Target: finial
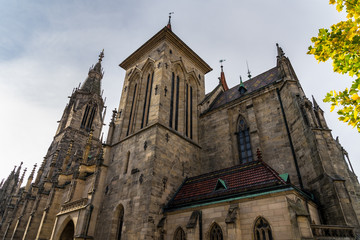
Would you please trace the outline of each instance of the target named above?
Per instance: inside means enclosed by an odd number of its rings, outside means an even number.
[[[223,59],[222,59],[220,60],[219,61],[221,65],[221,70],[223,73],[223,64],[222,63],[227,60]]]
[[[278,55],[277,57],[280,58],[284,56],[285,54],[282,49],[279,45],[280,44],[276,43]]]
[[[104,56],[104,48],[99,55],[99,62],[101,62]]]
[[[33,178],[37,165],[36,163],[35,163],[31,173],[29,177],[29,178]]]
[[[20,183],[21,182],[22,182],[24,178],[25,174],[27,170],[27,168],[25,168],[21,177]]]
[[[249,69],[248,62],[249,61],[246,61],[247,67],[248,73],[247,71],[248,75],[248,78],[251,79],[251,73]]]
[[[170,12],[169,15],[169,20],[167,26],[168,29],[172,30],[171,27],[171,15],[175,13],[174,12]]]

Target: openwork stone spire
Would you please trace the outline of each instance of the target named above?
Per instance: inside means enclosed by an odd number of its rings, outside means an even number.
[[[101,64],[102,60],[104,56],[104,51],[103,49],[101,53],[100,53],[98,62],[94,66],[90,68],[87,79],[85,81],[81,87],[80,89],[83,91],[89,92],[92,93],[96,93],[100,95],[101,89],[101,82],[104,73]]]

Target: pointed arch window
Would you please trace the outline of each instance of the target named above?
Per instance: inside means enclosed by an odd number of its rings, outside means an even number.
[[[149,72],[147,79],[147,81],[145,93],[145,97],[143,109],[143,113],[142,117],[141,128],[142,128],[148,124],[149,114],[150,105],[151,99],[152,88],[154,75],[154,73],[153,71],[151,75]]]
[[[121,204],[120,208],[118,213],[119,214],[118,217],[117,233],[117,238],[115,239],[120,240],[121,240],[122,231],[124,216],[124,209]]]
[[[238,122],[238,126],[237,139],[238,143],[239,157],[240,163],[245,163],[253,161],[253,157],[251,149],[251,143],[250,139],[249,128],[246,123],[245,119],[241,116],[240,115]]]
[[[210,240],[223,240],[223,234],[220,226],[216,223],[214,223],[211,228],[210,231]]]
[[[180,80],[179,76],[175,76],[174,72],[172,73],[171,86],[170,106],[170,113],[169,124],[170,128],[174,128],[177,132],[178,129],[178,125],[179,109],[179,94]]]
[[[191,139],[193,138],[193,115],[192,113],[193,109],[193,89],[191,85],[187,83],[186,82],[185,95],[186,99],[185,108],[186,115],[185,116],[185,135]]]
[[[257,240],[273,240],[272,232],[270,226],[270,225],[267,221],[267,220],[261,217],[256,220],[254,227],[254,239]]]
[[[84,113],[81,123],[81,128],[84,129],[89,132],[91,129],[92,125],[95,115],[97,107],[96,103],[95,105],[94,105],[90,103],[86,106]]]
[[[136,103],[137,89],[137,84],[135,84],[133,93],[131,106],[130,111],[129,122],[126,136],[128,136],[132,131],[133,124],[134,120],[134,111]]]
[[[175,232],[174,236],[174,240],[186,240],[186,236],[184,230],[180,227],[178,227]]]

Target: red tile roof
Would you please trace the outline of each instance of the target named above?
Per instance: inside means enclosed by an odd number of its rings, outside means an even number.
[[[262,161],[254,161],[249,163],[235,166],[186,179],[178,191],[168,205],[168,208],[179,207],[184,205],[188,205],[231,197],[238,194],[243,194],[250,191],[263,190],[264,188],[282,185],[287,186],[286,182],[280,177],[278,173]],[[224,181],[227,188],[223,189],[215,190],[218,180],[219,179]]]

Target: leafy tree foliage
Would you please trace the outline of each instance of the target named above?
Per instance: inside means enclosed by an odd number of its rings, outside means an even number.
[[[308,54],[312,54],[320,62],[324,62],[332,58],[334,72],[337,72],[343,74],[348,74],[354,78],[351,86],[342,91],[329,91],[323,101],[331,103],[331,112],[337,107],[340,109],[337,112],[341,121],[346,122],[355,128],[355,126],[360,133],[360,99],[359,95],[360,87],[360,0],[330,0],[329,3],[336,6],[336,10],[340,12],[344,10],[347,12],[346,21],[342,21],[331,26],[330,29],[320,29],[317,37],[310,38],[313,44],[314,45],[309,47]]]

